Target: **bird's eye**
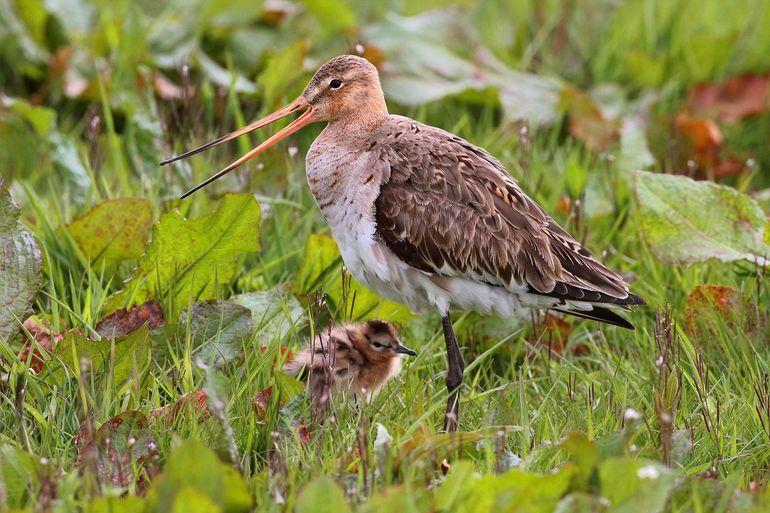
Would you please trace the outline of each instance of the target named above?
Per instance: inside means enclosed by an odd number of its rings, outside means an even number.
[[[330,81],[329,87],[332,89],[337,89],[342,86],[342,81],[338,79],[334,79]]]
[[[377,348],[381,348],[385,347],[385,345],[379,342],[376,341],[372,343],[373,346]]]

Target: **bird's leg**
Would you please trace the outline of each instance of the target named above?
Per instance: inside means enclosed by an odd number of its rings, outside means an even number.
[[[465,364],[452,325],[448,312],[442,319],[442,323],[446,345],[448,364],[448,371],[446,379],[446,383],[448,394],[444,426],[444,430],[448,432],[453,432],[457,431],[459,423],[459,394],[462,381]]]

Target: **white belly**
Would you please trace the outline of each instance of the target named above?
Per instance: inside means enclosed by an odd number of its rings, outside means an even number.
[[[357,230],[351,230],[349,225],[332,226],[332,233],[338,244],[345,264],[351,275],[367,287],[387,299],[405,305],[414,312],[438,311],[442,316],[452,310],[475,311],[482,314],[496,313],[505,317],[517,316],[523,314],[518,295],[501,288],[481,283],[462,277],[444,277],[428,274],[412,267],[403,262],[385,245],[369,235],[374,233],[374,223],[360,223]]]

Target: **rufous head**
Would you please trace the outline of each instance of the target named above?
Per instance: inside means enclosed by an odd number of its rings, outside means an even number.
[[[318,121],[332,121],[348,118],[365,118],[388,115],[376,67],[364,58],[352,55],[343,55],[334,58],[320,67],[304,90],[301,96],[307,101],[314,113],[313,118]]]
[[[370,350],[383,356],[394,357],[401,355],[415,356],[417,352],[401,344],[399,332],[394,325],[385,321],[377,320],[370,320],[362,325],[361,332],[367,343]]]
[[[254,149],[183,195],[184,198],[226,174],[274,145],[281,140],[314,122],[330,122],[357,123],[364,126],[384,118],[387,114],[387,109],[379,80],[377,69],[365,59],[351,55],[342,55],[332,59],[320,67],[299,97],[283,108],[242,128],[180,155],[164,160],[160,165],[165,165],[193,155],[267,125],[279,119],[294,113],[303,112],[295,120]]]

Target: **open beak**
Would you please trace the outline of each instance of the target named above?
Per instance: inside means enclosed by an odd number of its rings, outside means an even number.
[[[233,132],[180,155],[165,160],[159,164],[164,165],[183,159],[240,136],[272,123],[277,120],[295,112],[306,109],[304,113],[284,128],[255,148],[228,166],[184,194],[180,197],[183,199],[199,189],[218,179],[266,150],[288,136],[296,132],[315,121],[312,106],[301,96],[291,103],[269,115]]]
[[[416,356],[417,352],[401,344],[398,344],[394,350],[396,353],[403,354],[410,356]]]

